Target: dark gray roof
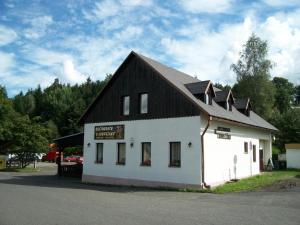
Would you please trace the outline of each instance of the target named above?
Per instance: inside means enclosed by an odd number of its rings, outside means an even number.
[[[234,107],[233,107],[232,111],[225,110],[224,108],[220,106],[213,100],[212,105],[206,104],[200,100],[195,97],[189,90],[185,84],[196,83],[201,81],[189,75],[172,68],[164,65],[154,60],[140,54],[133,53],[142,59],[161,75],[177,88],[186,96],[196,104],[200,109],[206,113],[211,116],[241,123],[261,128],[277,131],[277,129],[273,125],[269,123],[252,111],[250,113],[249,117],[241,113]],[[219,90],[215,88],[215,92]]]
[[[205,93],[210,82],[209,80],[207,81],[202,81],[196,82],[185,84],[185,85],[192,94],[201,94]]]

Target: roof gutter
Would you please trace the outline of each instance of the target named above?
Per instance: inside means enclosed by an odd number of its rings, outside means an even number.
[[[205,167],[204,162],[205,164],[204,155],[204,136],[206,132],[210,125],[210,123],[212,119],[212,118],[210,115],[208,118],[207,124],[204,130],[201,135],[201,166],[202,180],[202,184],[204,187],[209,189],[210,187],[210,185],[207,185],[205,181],[205,173],[204,171]]]

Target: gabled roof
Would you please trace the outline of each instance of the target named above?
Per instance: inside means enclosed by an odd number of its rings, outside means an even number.
[[[122,67],[125,66],[130,57],[134,56],[140,59],[147,64],[174,87],[190,100],[192,104],[198,106],[201,111],[210,116],[227,120],[232,121],[243,124],[266,129],[278,131],[275,127],[263,119],[253,112],[251,112],[249,117],[241,113],[233,107],[232,111],[228,111],[218,105],[213,99],[212,105],[206,104],[200,100],[196,98],[190,90],[185,86],[188,84],[201,82],[201,81],[185,73],[179,71],[175,69],[162,64],[154,60],[142,55],[132,51],[129,55],[114,74],[110,81],[108,83],[98,95],[94,101],[87,109],[80,119],[80,122],[82,122],[86,113],[91,109],[93,105],[109,85],[110,82],[113,82],[114,78]],[[214,88],[215,92],[219,89]]]

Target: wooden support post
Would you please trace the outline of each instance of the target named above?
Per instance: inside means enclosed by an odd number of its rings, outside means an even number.
[[[62,156],[62,148],[60,147],[58,147],[59,151],[59,154],[57,160],[57,172],[58,176],[62,176],[61,160]]]

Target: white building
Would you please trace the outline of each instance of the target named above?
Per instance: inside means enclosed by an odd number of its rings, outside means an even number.
[[[286,156],[287,168],[300,169],[300,144],[298,143],[291,143],[289,144],[285,144],[286,154]]]
[[[80,120],[84,127],[84,163],[82,180],[88,182],[150,186],[171,186],[175,187],[196,186],[214,186],[230,180],[248,177],[260,173],[272,155],[272,132],[278,130],[252,111],[250,100],[234,99],[232,91],[222,91],[214,87],[211,81],[201,81],[132,51],[115,73],[109,82],[86,111]]]

